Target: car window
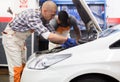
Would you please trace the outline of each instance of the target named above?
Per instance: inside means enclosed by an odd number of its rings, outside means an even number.
[[[117,41],[111,45],[110,44],[110,49],[117,49],[115,48],[120,49],[120,40]]]
[[[99,38],[108,36],[116,32],[118,32],[118,29],[113,29],[109,28],[105,30],[101,33],[100,32]]]

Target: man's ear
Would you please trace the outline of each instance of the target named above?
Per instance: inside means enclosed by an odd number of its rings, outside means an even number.
[[[45,9],[41,9],[41,10],[44,14],[47,10]]]
[[[47,12],[46,8],[45,10],[44,8],[43,12]]]

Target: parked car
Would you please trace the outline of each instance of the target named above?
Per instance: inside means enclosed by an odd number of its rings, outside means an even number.
[[[25,69],[24,67],[23,73],[21,78],[21,82],[119,82],[120,80],[120,25],[118,25],[113,27],[112,27],[105,30],[100,34],[98,39],[70,48],[66,49],[59,48],[53,49],[49,51],[45,51],[37,52],[32,55],[31,56],[26,64]]]

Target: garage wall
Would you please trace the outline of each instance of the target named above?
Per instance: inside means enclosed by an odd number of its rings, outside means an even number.
[[[2,44],[1,40],[2,41],[1,33],[9,21],[11,21],[14,16],[18,13],[26,9],[33,8],[38,8],[39,6],[38,1],[36,0],[1,0],[0,5],[0,66],[2,64],[6,64],[7,66],[7,63],[4,51]],[[27,42],[28,51],[27,54],[28,58],[31,54],[31,36],[27,39],[26,43]],[[8,12],[7,11],[9,7],[13,12],[14,14],[13,15]]]

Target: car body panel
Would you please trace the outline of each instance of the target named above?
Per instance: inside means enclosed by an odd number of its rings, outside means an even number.
[[[91,73],[95,73],[104,74],[112,77],[120,81],[120,73],[119,68],[120,70],[120,47],[118,48],[110,48],[111,45],[117,41],[120,40],[120,25],[119,25],[112,28],[110,29],[117,29],[117,32],[113,33],[108,36],[99,38],[93,41],[82,44],[68,49],[66,49],[56,53],[52,53],[53,55],[66,54],[71,54],[72,56],[49,67],[45,69],[40,70],[30,69],[27,66],[30,61],[36,56],[34,56],[35,54],[30,58],[26,64],[25,68],[22,75],[21,82],[68,82],[72,79],[78,76]]]

